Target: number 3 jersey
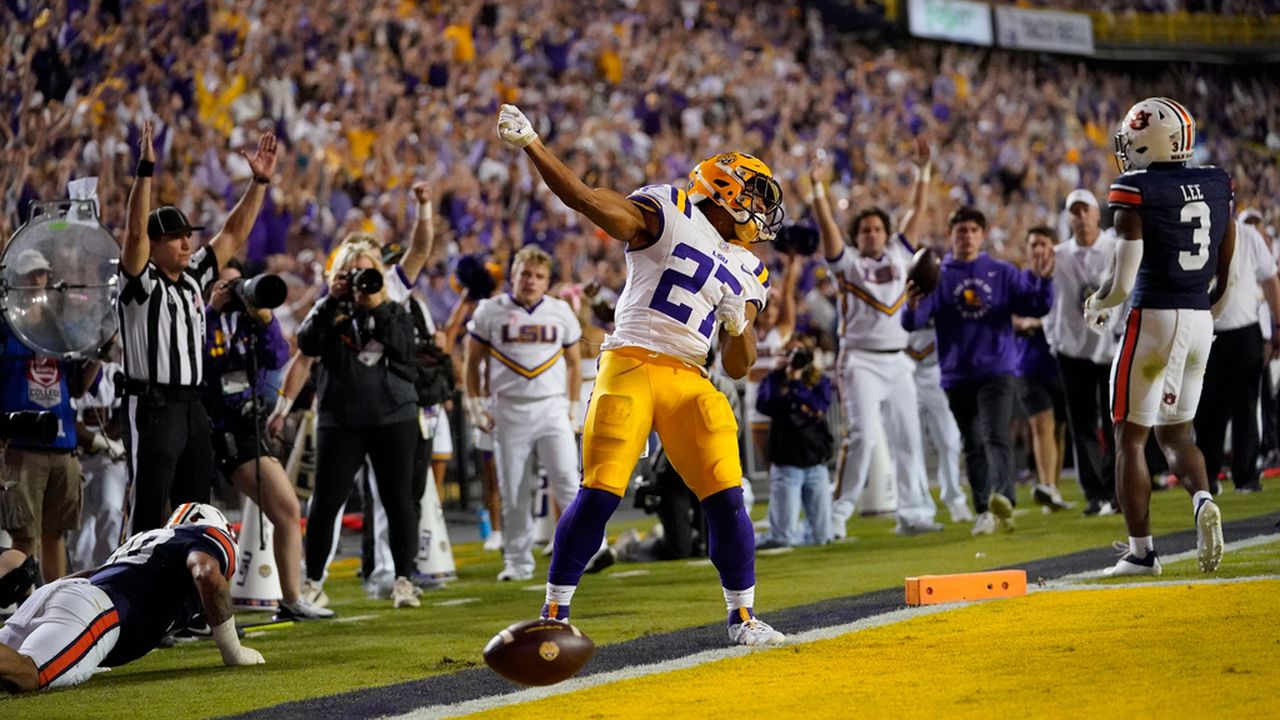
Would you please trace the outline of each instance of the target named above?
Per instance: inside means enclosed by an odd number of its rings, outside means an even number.
[[[1191,168],[1178,164],[1158,163],[1145,170],[1132,171],[1119,176],[1110,187],[1108,199],[1110,207],[1137,210],[1142,217],[1143,255],[1133,295],[1133,307],[1156,309],[1210,309],[1208,286],[1215,275],[1219,250],[1232,216],[1233,185],[1229,174],[1222,169],[1210,166]]]
[[[120,618],[120,633],[117,643],[102,665],[112,667],[124,664],[144,655],[156,647],[167,632],[186,627],[193,616],[201,610],[200,598],[187,563],[188,556],[194,552],[203,552],[213,557],[228,580],[235,574],[236,546],[232,537],[220,528],[207,525],[182,525],[175,527],[152,530],[132,536],[109,557],[106,564],[92,574],[88,580],[110,597]]]
[[[726,242],[681,189],[670,185],[649,185],[634,192],[627,198],[645,210],[655,213],[660,221],[657,239],[645,248],[627,250],[627,282],[615,310],[615,331],[606,338],[601,349],[637,347],[671,356],[699,368],[703,367],[716,327],[715,309],[725,292],[733,292],[762,309],[767,302],[768,270],[748,249]]]

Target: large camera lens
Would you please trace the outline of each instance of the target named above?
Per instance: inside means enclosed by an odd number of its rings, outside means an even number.
[[[807,348],[803,347],[798,347],[792,352],[789,365],[792,370],[799,370],[804,368],[813,362],[813,352]]]
[[[249,279],[237,278],[229,282],[230,288],[234,295],[244,304],[263,309],[272,309],[281,306],[287,297],[288,291],[287,285],[283,279],[275,275],[262,275]]]
[[[351,284],[354,289],[362,294],[369,295],[376,293],[381,290],[384,284],[384,280],[381,273],[376,268],[367,268],[363,269],[354,269],[349,272],[348,277]]]

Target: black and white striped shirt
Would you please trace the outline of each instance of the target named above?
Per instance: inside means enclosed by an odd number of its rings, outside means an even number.
[[[122,290],[117,302],[126,377],[131,380],[164,385],[199,386],[203,380],[203,356],[205,340],[205,311],[203,293],[219,274],[216,256],[207,245],[195,252],[177,281],[170,281],[152,261],[148,261],[141,274],[135,277],[120,269]]]

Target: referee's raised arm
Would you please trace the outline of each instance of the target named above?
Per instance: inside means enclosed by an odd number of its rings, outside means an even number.
[[[227,218],[220,232],[209,243],[221,268],[244,247],[263,203],[265,194],[275,170],[277,160],[278,142],[273,132],[267,132],[261,137],[255,154],[251,156],[241,150],[240,154],[248,162],[253,174],[252,182]]]
[[[130,276],[137,276],[143,271],[149,259],[150,253],[150,244],[146,231],[147,218],[150,210],[153,174],[155,165],[152,135],[153,131],[151,121],[144,122],[140,147],[140,158],[128,199],[125,233],[122,246],[121,268]]]

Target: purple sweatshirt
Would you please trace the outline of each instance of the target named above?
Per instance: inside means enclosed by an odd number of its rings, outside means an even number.
[[[937,348],[944,390],[963,382],[998,375],[1016,375],[1018,361],[1011,316],[1040,317],[1048,313],[1052,300],[1052,280],[1040,278],[1028,270],[1020,271],[1010,263],[994,259],[984,252],[971,262],[960,262],[948,254],[943,260],[939,285],[933,292],[925,296],[915,310],[903,309],[902,324],[909,331],[926,326],[932,317],[936,322]]]

